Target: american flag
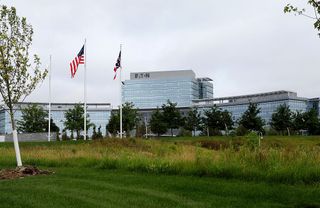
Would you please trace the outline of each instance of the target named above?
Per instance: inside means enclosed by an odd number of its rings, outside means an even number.
[[[84,64],[85,60],[84,59],[84,44],[83,46],[76,57],[71,61],[70,65],[71,77],[73,78],[77,70],[79,64]]]
[[[117,59],[117,61],[114,68],[115,75],[114,76],[114,81],[116,79],[117,73],[117,69],[121,67],[121,51],[120,49],[119,55]]]

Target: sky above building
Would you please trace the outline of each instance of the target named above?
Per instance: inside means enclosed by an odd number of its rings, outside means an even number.
[[[71,78],[69,64],[81,48],[85,38],[87,39],[87,102],[109,102],[116,106],[120,101],[119,81],[113,81],[113,68],[119,52],[119,44],[123,44],[122,58],[123,72],[123,79],[129,79],[130,72],[192,69],[198,77],[209,77],[213,79],[215,97],[230,96],[279,90],[297,91],[301,97],[320,97],[320,69],[319,60],[320,39],[314,29],[312,20],[303,17],[283,13],[283,7],[289,2],[307,8],[301,1],[272,0],[268,1],[244,0],[217,1],[207,0],[99,0],[91,1],[79,0],[57,1],[41,0],[0,0],[0,4],[16,7],[19,16],[25,16],[34,29],[32,52],[40,55],[43,67],[48,66],[50,53],[52,57],[52,102],[83,102],[83,89],[84,69],[81,64],[73,80]],[[39,102],[48,102],[48,78],[25,100]]]

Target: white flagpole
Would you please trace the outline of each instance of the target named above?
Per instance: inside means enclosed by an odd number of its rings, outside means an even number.
[[[87,82],[86,77],[86,65],[87,61],[86,44],[86,40],[85,38],[84,49],[84,56],[85,54],[84,63],[84,140],[86,140],[87,130],[86,117],[87,119],[87,106],[86,108],[87,104],[86,97],[87,96],[86,87],[87,83],[85,82]]]
[[[48,120],[48,142],[52,141],[51,140],[51,77],[52,63],[51,65],[52,60],[52,56],[50,54],[49,70],[49,105]]]
[[[120,84],[120,138],[124,137],[123,136],[122,123],[122,82],[121,78],[122,64],[122,44],[120,44],[120,50],[121,54],[120,61],[120,72],[119,76]]]

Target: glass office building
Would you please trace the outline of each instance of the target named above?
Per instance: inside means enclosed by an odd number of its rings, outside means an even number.
[[[206,110],[215,105],[223,110],[226,110],[230,112],[234,121],[237,121],[247,109],[250,102],[259,104],[257,105],[261,110],[260,115],[267,125],[270,122],[272,115],[277,109],[281,105],[285,104],[289,107],[291,111],[295,112],[297,111],[301,112],[305,112],[312,108],[316,108],[319,114],[319,98],[311,99],[304,98],[296,96],[298,94],[294,92],[284,91],[274,91],[276,92],[271,92],[255,94],[239,96],[225,97],[216,98],[208,99],[199,99],[193,100],[193,106],[198,108],[202,110]]]
[[[101,126],[101,131],[104,136],[106,133],[106,126],[109,120],[111,113],[112,109],[110,103],[87,103],[87,113],[89,117],[90,123],[93,123],[97,129]],[[51,103],[51,116],[54,122],[59,128],[61,133],[64,128],[65,117],[64,114],[68,109],[74,108],[75,103]],[[3,105],[0,110],[0,134],[8,134],[12,133],[11,123],[9,114],[8,109]],[[48,110],[48,103],[30,103],[24,102],[26,103],[19,103],[14,106],[15,116],[15,121],[21,120],[22,113],[21,110],[29,105],[35,104],[41,106],[44,110]],[[93,131],[91,127],[88,131],[88,135],[91,136]]]
[[[192,100],[197,99],[208,99],[213,98],[213,86],[211,78],[196,78],[195,73],[191,70],[180,70],[178,71],[163,71],[130,73],[130,80],[125,80],[123,86],[122,94],[123,98],[123,102],[132,102],[137,108],[142,109],[161,107],[161,105],[167,103],[167,100],[176,103],[178,107],[188,107],[192,105]]]

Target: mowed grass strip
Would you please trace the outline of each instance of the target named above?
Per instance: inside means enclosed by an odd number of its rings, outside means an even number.
[[[174,176],[150,174],[137,173],[115,170],[103,170],[87,168],[53,168],[56,174],[48,176],[33,176],[22,179],[14,180],[6,180],[0,181],[0,207],[5,208],[19,207],[23,208],[30,207],[117,207],[195,207],[199,208],[204,207],[320,207],[320,186],[274,184],[260,183],[203,177],[185,176]]]
[[[262,146],[258,147],[249,140],[242,138],[235,138],[217,137],[211,138],[201,137],[199,138],[177,138],[161,140],[126,139],[107,139],[99,141],[83,141],[40,143],[21,143],[22,158],[25,164],[47,167],[77,167],[82,168],[86,167],[104,169],[113,169],[146,173],[152,173],[176,175],[204,176],[246,180],[247,181],[261,181],[278,183],[297,184],[301,183],[308,184],[318,184],[320,180],[320,137],[267,137],[262,142]],[[0,167],[11,167],[15,165],[14,150],[11,143],[0,144]]]

